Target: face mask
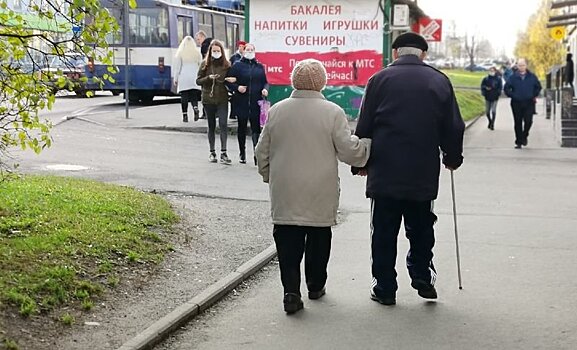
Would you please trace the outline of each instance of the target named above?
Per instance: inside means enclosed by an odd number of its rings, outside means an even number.
[[[222,55],[221,52],[212,52],[211,54],[212,58],[217,59],[221,58]]]
[[[244,57],[250,60],[254,59],[255,57],[255,52],[245,52],[244,55]]]
[[[490,77],[491,76],[495,76],[496,73],[494,72],[489,72]]]

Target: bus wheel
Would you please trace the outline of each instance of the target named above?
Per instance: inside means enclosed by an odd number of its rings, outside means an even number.
[[[129,93],[128,97],[129,103],[134,104],[138,103],[140,100],[140,95],[136,93]]]
[[[114,90],[112,92],[113,97],[114,96],[118,96],[122,93],[120,91]]]
[[[153,100],[154,96],[155,95],[141,95],[140,100],[143,104],[151,104]]]

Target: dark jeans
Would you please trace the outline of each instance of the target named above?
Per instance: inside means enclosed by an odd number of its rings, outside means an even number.
[[[228,116],[228,103],[223,104],[215,105],[208,104],[204,105],[207,114],[208,126],[208,135],[210,150],[211,152],[215,151],[215,142],[216,122],[216,118],[218,118],[220,131],[221,152],[225,152],[227,148],[227,140],[228,128],[227,124]]]
[[[402,218],[404,220],[406,235],[410,243],[410,248],[406,258],[406,263],[411,279],[420,279],[434,285],[436,278],[436,272],[432,261],[433,255],[432,250],[435,242],[433,226],[437,218],[432,211],[432,201],[420,202],[387,198],[371,199],[372,233],[371,242],[373,289],[376,294],[381,297],[393,297],[398,287],[396,279],[397,275],[395,268],[397,253],[397,240]]]
[[[535,104],[533,100],[521,101],[511,100],[511,105],[514,119],[515,141],[515,145],[522,145],[526,143],[529,135],[529,131],[532,125],[533,121],[533,114],[535,110]]]
[[[295,293],[301,296],[300,289],[301,275],[300,266],[304,253],[305,259],[305,276],[307,287],[309,291],[320,291],[325,285],[327,278],[327,267],[330,255],[332,232],[330,227],[315,227],[284,225],[274,225],[273,234],[277,250],[282,283],[284,289],[284,293]]]
[[[200,99],[200,90],[195,89],[191,89],[189,90],[185,90],[180,92],[181,96],[181,104],[182,114],[187,113],[188,109],[188,105],[189,103],[194,107],[198,108],[198,102]]]
[[[494,127],[494,125],[496,117],[496,110],[498,102],[498,100],[493,101],[485,100],[485,112],[488,119],[489,125],[489,127]]]
[[[238,127],[238,135],[239,149],[241,154],[245,156],[247,125],[250,120],[251,133],[252,137],[253,147],[254,148],[258,142],[260,135],[261,130],[260,123],[260,114],[251,113],[253,114],[249,115],[237,115]]]

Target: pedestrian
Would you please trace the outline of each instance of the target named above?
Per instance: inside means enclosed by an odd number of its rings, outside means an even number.
[[[201,49],[202,59],[206,59],[207,54],[209,51],[209,47],[211,43],[214,40],[210,37],[207,37],[207,35],[204,31],[200,30],[195,35],[195,37],[197,44]],[[206,111],[204,107],[203,105],[203,107],[202,114],[200,118],[201,119],[206,119]]]
[[[325,87],[327,78],[325,69],[320,61],[308,58],[296,64],[290,76],[294,90],[288,98],[279,102],[270,109],[268,121],[256,148],[259,172],[269,185],[272,220],[274,225],[273,234],[277,250],[282,284],[284,291],[283,303],[285,312],[293,313],[303,308],[300,289],[301,275],[300,266],[304,253],[305,259],[304,267],[309,300],[319,299],[325,294],[332,233],[331,229],[336,223],[339,195],[338,159],[353,166],[364,166],[369,156],[371,140],[361,139],[351,134],[344,111],[337,105],[326,100],[320,91]]]
[[[209,37],[207,37],[207,35],[204,31],[200,30],[195,35],[196,42],[199,47],[201,48],[201,52],[203,59],[205,59],[209,51],[209,47],[213,39]]]
[[[177,91],[181,96],[181,105],[183,122],[188,122],[188,104],[192,104],[194,115],[194,122],[199,119],[198,101],[200,100],[200,88],[196,83],[196,79],[202,61],[202,57],[200,52],[191,36],[186,36],[181,42],[177,50],[175,57],[174,67],[173,71],[175,72],[174,83],[177,87]]]
[[[225,79],[230,68],[230,63],[225,56],[223,44],[219,40],[214,40],[209,47],[209,54],[205,59],[199,71],[196,83],[202,87],[202,102],[207,114],[208,124],[208,135],[210,150],[209,161],[213,163],[217,162],[215,146],[216,119],[219,119],[221,149],[220,162],[224,164],[232,163],[227,154],[227,138],[228,128],[227,124],[228,110],[228,93],[225,84]]]
[[[372,274],[371,299],[386,305],[396,304],[397,283],[395,266],[397,254],[397,238],[402,219],[410,246],[406,260],[412,287],[418,291],[418,295],[427,299],[437,299],[437,293],[434,286],[437,275],[432,259],[435,239],[433,226],[437,219],[433,211],[433,204],[438,194],[440,166],[440,154],[446,168],[453,170],[459,168],[463,160],[462,154],[464,125],[450,80],[441,72],[423,62],[429,46],[424,38],[416,33],[408,32],[397,37],[392,44],[394,62],[370,78],[366,87],[355,134],[360,138],[372,138],[371,156],[364,170],[353,168],[353,174],[367,175],[366,194],[371,201],[371,236]]]
[[[494,67],[490,67],[488,75],[482,80],[481,87],[481,92],[484,97],[485,101],[485,111],[488,121],[488,127],[490,130],[494,130],[494,126],[496,115],[496,110],[498,101],[502,91],[502,78],[497,73],[497,69]]]
[[[228,84],[230,90],[234,92],[236,96],[233,99],[233,108],[236,114],[238,122],[238,139],[240,154],[240,163],[246,163],[246,145],[247,125],[250,120],[250,124],[252,140],[254,149],[258,141],[261,130],[260,121],[260,108],[258,101],[268,96],[268,84],[264,66],[255,58],[255,45],[248,43],[245,46],[243,57],[230,69],[229,76],[235,78],[235,82]],[[253,157],[256,165],[256,157]]]
[[[571,86],[572,90],[573,91],[574,91],[574,87],[573,83],[574,79],[574,63],[572,59],[572,55],[571,53],[567,53],[566,59],[565,76],[565,80],[567,84]]]
[[[519,58],[517,62],[517,71],[513,74],[505,85],[504,91],[507,96],[511,98],[511,106],[514,119],[515,141],[515,148],[520,149],[524,146],[528,146],[528,138],[530,129],[532,125],[535,109],[536,99],[539,95],[541,90],[541,85],[538,78],[532,72],[527,69],[527,61],[523,58]]]
[[[230,61],[232,66],[243,57],[245,47],[246,43],[245,41],[238,41],[237,44],[237,50],[231,57]],[[229,91],[230,101],[231,110],[230,113],[230,119],[236,119],[236,112],[234,108],[236,104],[234,101],[235,97],[235,91]]]
[[[246,42],[241,40],[237,42],[237,51],[230,57],[231,66],[235,64],[234,63],[242,58],[243,56],[246,43]]]

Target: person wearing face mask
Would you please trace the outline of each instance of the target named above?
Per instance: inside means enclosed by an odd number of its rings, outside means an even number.
[[[228,82],[229,90],[236,92],[232,104],[238,120],[238,138],[240,154],[240,163],[246,163],[246,152],[245,147],[246,143],[247,125],[249,120],[252,134],[253,150],[258,142],[261,130],[260,121],[260,108],[258,101],[268,96],[268,84],[265,71],[264,66],[255,59],[255,45],[248,43],[245,45],[243,58],[236,62],[229,72],[229,76],[235,78],[235,82]],[[254,159],[256,166],[256,156]]]
[[[490,130],[494,130],[494,126],[496,114],[497,103],[502,90],[502,81],[501,77],[496,74],[496,67],[491,67],[487,76],[482,80],[481,87],[481,92],[485,99],[485,111],[488,121],[488,127]]]
[[[232,163],[227,154],[227,138],[228,128],[227,124],[228,114],[228,93],[225,84],[225,80],[231,65],[224,55],[224,49],[223,45],[220,41],[214,40],[209,47],[208,54],[200,68],[196,82],[201,86],[202,103],[206,111],[209,129],[208,134],[209,144],[210,148],[209,161],[213,163],[217,163],[217,157],[215,147],[215,139],[216,119],[219,119],[221,149],[220,162],[224,164]]]

